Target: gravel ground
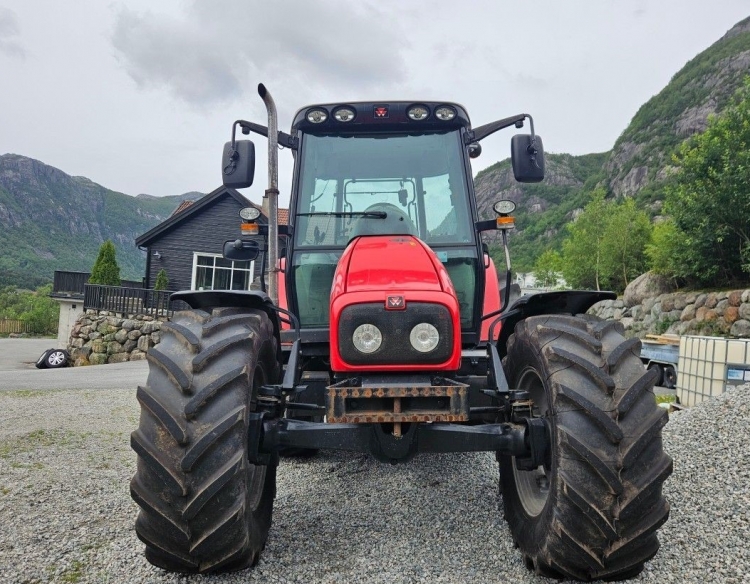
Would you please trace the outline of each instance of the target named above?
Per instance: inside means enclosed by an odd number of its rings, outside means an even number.
[[[552,583],[525,570],[497,506],[497,470],[493,455],[425,455],[406,465],[384,465],[357,454],[323,453],[308,461],[283,461],[278,474],[278,492],[268,545],[256,569],[228,575],[209,577],[183,577],[158,570],[146,562],[132,526],[138,509],[129,497],[128,484],[135,467],[135,455],[129,448],[128,435],[137,425],[138,410],[134,390],[5,392],[0,395],[0,582],[160,583],[309,582]],[[675,461],[675,472],[664,488],[673,508],[671,518],[661,531],[662,550],[634,582],[750,583],[750,552],[745,544],[750,537],[750,465],[744,460],[750,450],[750,407],[745,400],[747,388],[736,390],[712,402],[674,415],[664,431],[666,446]]]

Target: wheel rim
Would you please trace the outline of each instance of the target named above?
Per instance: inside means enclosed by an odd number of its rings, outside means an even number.
[[[512,463],[514,478],[520,502],[527,514],[532,517],[538,516],[544,508],[549,497],[550,483],[550,474],[543,465],[532,471],[517,470],[514,457]],[[518,389],[528,391],[533,402],[532,417],[545,417],[548,412],[548,401],[543,382],[537,371],[531,368],[527,368],[522,373],[517,385]]]
[[[55,351],[48,356],[47,360],[49,364],[54,366],[58,366],[63,363],[64,359],[65,359],[64,354],[60,351]]]

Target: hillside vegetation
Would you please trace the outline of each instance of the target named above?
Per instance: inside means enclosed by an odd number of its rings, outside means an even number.
[[[141,280],[145,267],[143,253],[135,247],[134,239],[167,218],[183,199],[198,199],[203,194],[189,193],[179,196],[157,197],[142,195],[134,197],[112,191],[83,177],[72,177],[57,169],[35,160],[14,154],[0,155],[0,286],[13,285],[32,289],[51,281],[55,270],[90,271],[102,243],[110,238],[114,243],[124,279]]]

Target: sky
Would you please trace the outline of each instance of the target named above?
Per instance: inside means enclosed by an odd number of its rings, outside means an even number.
[[[209,192],[220,186],[221,151],[236,118],[266,125],[267,117],[256,87],[261,82],[269,89],[279,109],[279,129],[288,131],[295,111],[308,104],[354,101],[427,100],[458,102],[466,107],[475,126],[520,113],[531,114],[548,152],[581,154],[608,151],[642,104],[661,90],[681,67],[750,13],[749,0],[541,0],[535,2],[497,1],[329,0],[130,0],[126,2],[94,0],[0,0],[0,153],[22,154],[125,194],[177,195],[188,191]],[[511,129],[484,139],[482,156],[472,161],[474,173],[509,156]],[[256,183],[243,193],[258,203],[267,184],[265,139],[256,135]],[[292,168],[291,153],[279,152],[281,204],[288,202]]]

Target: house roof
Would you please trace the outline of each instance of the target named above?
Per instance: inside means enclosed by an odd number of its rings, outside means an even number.
[[[180,203],[178,207],[174,210],[170,216],[174,216],[193,204],[194,201],[190,200],[185,200]]]
[[[279,225],[288,225],[289,221],[289,209],[279,208],[277,211],[277,221]]]
[[[236,190],[232,188],[222,186],[186,207],[182,207],[182,203],[178,208],[170,217],[147,232],[138,237],[135,242],[137,247],[148,247],[156,238],[176,227],[188,218],[201,211],[215,202],[216,200],[228,195],[235,199],[242,207],[252,206],[260,208],[251,202]]]

